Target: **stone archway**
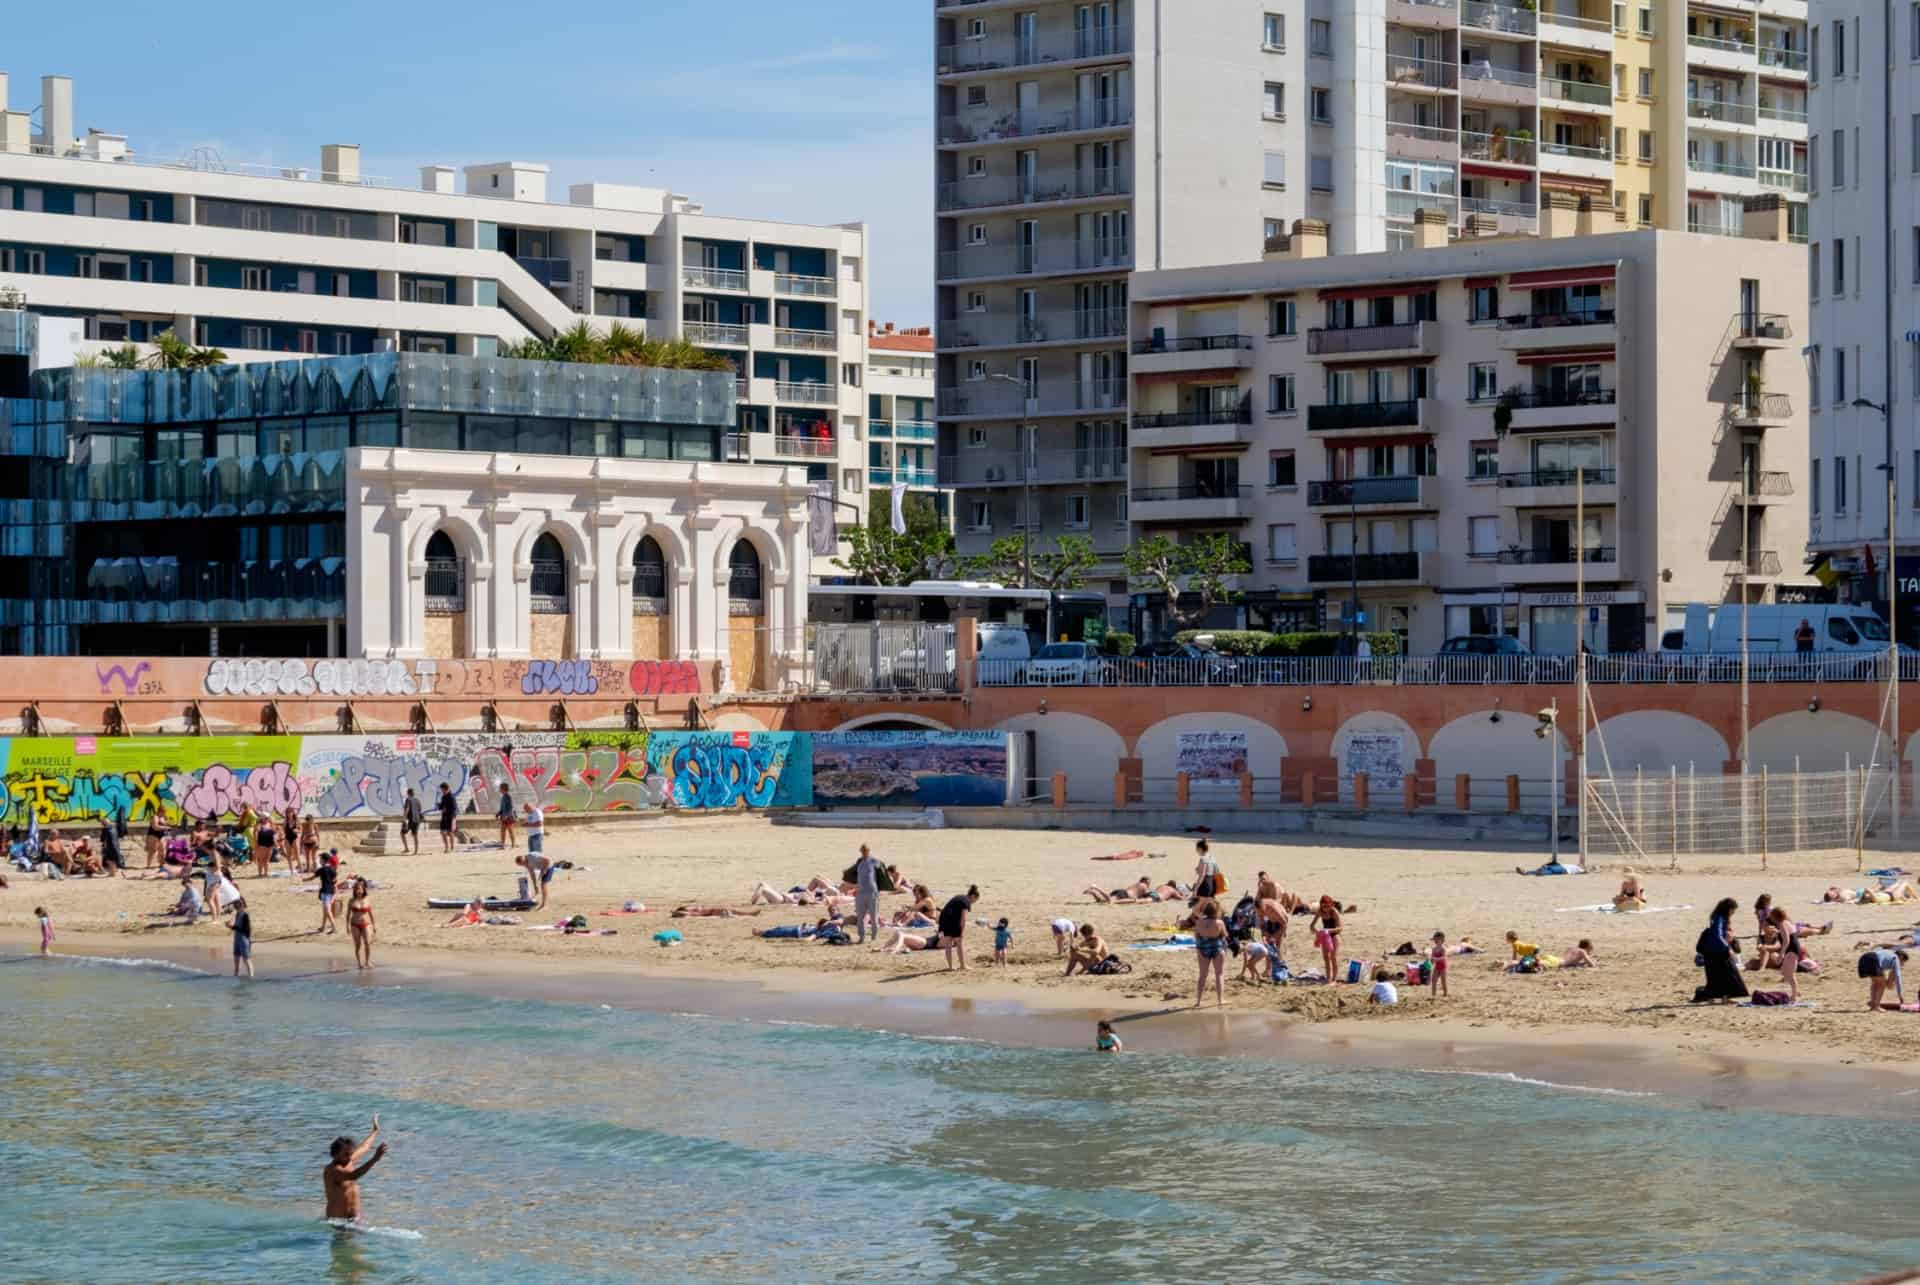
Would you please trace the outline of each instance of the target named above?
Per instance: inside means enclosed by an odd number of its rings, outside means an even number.
[[[635,544],[630,563],[633,572],[632,604],[633,655],[636,660],[672,659],[676,655],[673,640],[673,595],[676,571],[658,540],[651,535],[644,535]]]
[[[528,582],[529,602],[528,655],[535,658],[570,658],[574,653],[575,638],[572,614],[571,562],[560,539],[551,531],[543,531],[532,541],[528,557],[530,569]]]
[[[764,688],[768,676],[766,626],[767,621],[765,571],[760,553],[754,541],[744,535],[734,543],[728,557],[727,604],[727,652],[732,689],[736,691],[755,691]]]

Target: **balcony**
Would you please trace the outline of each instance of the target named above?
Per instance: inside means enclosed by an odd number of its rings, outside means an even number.
[[[1313,356],[1334,357],[1362,354],[1387,358],[1432,356],[1434,351],[1432,327],[1427,321],[1343,328],[1313,328],[1308,331],[1308,353]]]
[[[1131,192],[1131,173],[1129,168],[1114,166],[1081,170],[1053,170],[1030,175],[983,176],[942,183],[937,187],[937,208],[942,211],[976,210],[999,207],[1027,206],[1126,195]]]
[[[1433,498],[1429,493],[1430,479],[1420,476],[1389,476],[1308,482],[1308,508],[1338,509],[1353,512],[1435,508]]]
[[[1808,51],[1763,45],[1758,49],[1758,61],[1761,69],[1807,74],[1809,67]]]
[[[748,326],[726,323],[686,321],[682,323],[682,333],[689,342],[703,346],[747,347],[749,342]]]
[[[1612,546],[1592,546],[1578,550],[1570,546],[1516,547],[1499,550],[1497,556],[1500,580],[1507,584],[1534,584],[1572,582],[1582,572],[1589,578],[1601,575],[1611,578],[1618,575],[1618,550]]]
[[[1569,312],[1545,312],[1510,315],[1501,319],[1497,343],[1503,351],[1535,351],[1609,348],[1616,345],[1618,337],[1615,311],[1611,308],[1595,308]]]
[[[1380,402],[1361,402],[1314,405],[1308,408],[1308,429],[1312,432],[1372,432],[1392,428],[1419,428],[1422,417],[1422,404],[1419,398]]]
[[[945,282],[1100,271],[1125,272],[1132,266],[1130,242],[1124,238],[1060,239],[1032,244],[999,246],[979,245],[939,253],[938,275]]]
[[[515,257],[515,262],[528,272],[538,283],[551,289],[556,289],[570,286],[572,282],[571,260],[560,258]]]
[[[1761,351],[1788,348],[1793,335],[1790,320],[1785,313],[1735,313],[1731,344],[1737,348]]]
[[[1456,22],[1456,0],[1389,0],[1386,21],[1393,25],[1444,30],[1452,30]]]
[[[1747,392],[1739,395],[1729,407],[1732,426],[1742,429],[1760,429],[1786,426],[1793,416],[1790,400],[1785,394],[1768,392]]]
[[[1576,48],[1598,53],[1610,53],[1613,47],[1614,34],[1611,21],[1558,12],[1547,6],[1541,11],[1539,29],[1542,44]]]
[[[1463,28],[1500,35],[1531,38],[1537,30],[1537,15],[1535,9],[1478,0],[1467,0],[1461,7],[1461,24]]]
[[[1023,110],[990,118],[978,114],[968,117],[942,117],[938,124],[937,137],[941,145],[972,145],[1023,140],[1061,134],[1125,127],[1133,122],[1132,102],[1118,97],[1090,99],[1065,109],[1052,111]]]
[[[876,439],[890,439],[904,441],[922,441],[931,442],[937,440],[937,428],[932,422],[879,419],[869,423],[869,437]]]
[[[1612,114],[1612,95],[1610,87],[1604,83],[1562,79],[1557,77],[1542,77],[1539,81],[1539,97],[1543,107],[1549,106],[1565,111],[1601,114]]]
[[[1783,502],[1795,495],[1791,474],[1783,471],[1757,471],[1751,473],[1743,480],[1747,490],[1741,495],[1735,497],[1734,503],[1756,506],[1768,506]]]
[[[773,346],[777,348],[816,352],[835,352],[837,347],[837,335],[832,331],[785,328],[775,328]]]
[[[1518,509],[1542,507],[1570,507],[1583,498],[1587,505],[1603,506],[1618,504],[1617,470],[1612,467],[1586,469],[1578,478],[1572,469],[1555,469],[1500,474],[1500,501],[1504,506]]]
[[[775,400],[786,403],[829,406],[838,405],[838,385],[821,382],[799,382],[777,381],[775,385]]]
[[[1406,55],[1390,54],[1386,58],[1386,81],[1389,89],[1424,90],[1448,90],[1456,87],[1458,75],[1456,65],[1449,60],[1420,58]]]
[[[1512,409],[1510,432],[1536,432],[1575,427],[1611,427],[1617,422],[1616,389],[1590,388],[1537,388],[1500,399]]]
[[[427,614],[456,614],[464,611],[466,606],[463,567],[459,559],[432,558],[427,560],[424,587],[425,610]]]
[[[837,281],[832,277],[776,272],[774,278],[774,290],[776,294],[798,297],[817,298],[834,298],[837,293]]]
[[[1253,338],[1243,335],[1209,335],[1211,336],[1157,337],[1135,342],[1133,369],[1136,373],[1193,373],[1245,369],[1252,364]]]
[[[1688,97],[1687,102],[1687,115],[1690,123],[1705,121],[1739,125],[1753,125],[1756,121],[1756,109],[1753,105],[1699,97]]]
[[[882,466],[871,466],[868,471],[869,482],[876,487],[887,487],[896,481],[905,482],[909,487],[930,488],[937,485],[937,476],[933,470],[908,467],[889,468]]]
[[[1403,120],[1389,119],[1386,128],[1387,153],[1397,158],[1443,161],[1452,161],[1463,143],[1461,132],[1451,128],[1425,125]]]
[[[1687,63],[1729,72],[1745,72],[1756,57],[1756,45],[1748,41],[1727,40],[1703,35],[1687,34]]]
[[[1001,347],[1125,339],[1130,319],[1124,307],[1081,311],[1059,311],[1026,316],[1015,314],[969,313],[937,323],[937,347],[945,350]]]
[[[1003,379],[966,381],[959,387],[942,390],[940,397],[941,417],[1008,418],[1125,410],[1129,384],[1125,379],[1045,381],[1031,386]]]
[[[1538,94],[1538,76],[1532,72],[1483,61],[1459,68],[1459,88],[1463,98],[1485,102],[1525,106],[1534,105]]]
[[[1084,60],[1123,57],[1131,53],[1132,32],[1130,28],[1112,27],[1033,35],[983,38],[939,46],[936,51],[936,74],[941,76],[971,74],[1049,64],[1067,64]]]
[[[1610,147],[1605,145],[1591,146],[1542,142],[1540,146],[1539,164],[1541,169],[1550,173],[1577,176],[1598,181],[1611,180],[1613,163]]]
[[[1252,487],[1245,486],[1190,484],[1172,486],[1133,488],[1128,515],[1136,522],[1154,523],[1243,521],[1250,515]]]
[[[747,290],[747,274],[745,270],[693,265],[682,265],[682,285],[689,288],[740,291]]]
[[[937,460],[940,485],[960,488],[1021,486],[1030,481],[1036,485],[1063,484],[1122,483],[1128,478],[1128,450],[1124,448],[1100,448],[1034,451],[1029,460],[1019,451],[978,449],[942,456]]]
[[[1746,557],[1745,569],[1748,578],[1773,578],[1783,575],[1783,562],[1777,551],[1767,550],[1749,550]],[[1737,578],[1740,574],[1740,562],[1736,559],[1732,574]]]
[[[830,437],[775,435],[772,439],[772,450],[775,455],[792,458],[813,459],[833,459],[838,454],[837,439]]]
[[[1521,138],[1505,133],[1497,134],[1462,130],[1460,137],[1460,159],[1525,167],[1534,166],[1536,158],[1536,144],[1532,138]]]
[[[1761,185],[1803,194],[1808,191],[1808,176],[1804,173],[1778,170],[1758,169],[1756,177]]]
[[[1313,555],[1308,558],[1308,579],[1311,584],[1344,585],[1355,583],[1379,585],[1417,585],[1423,583],[1420,553],[1411,552],[1350,555]]]

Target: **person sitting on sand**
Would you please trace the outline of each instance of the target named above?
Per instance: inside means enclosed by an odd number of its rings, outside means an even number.
[[[898,955],[913,951],[930,951],[940,949],[942,944],[940,934],[936,932],[925,935],[911,933],[903,929],[893,929],[894,936],[888,941],[872,948],[872,953],[882,953]]]
[[[1106,959],[1108,952],[1106,944],[1091,923],[1080,925],[1077,938],[1068,954],[1065,976],[1072,976],[1076,966],[1083,972],[1089,971],[1093,965]]]
[[[726,907],[708,906],[695,904],[678,906],[671,913],[671,918],[724,918],[756,916],[762,913],[760,909],[738,910]]]
[[[1756,900],[1754,907],[1756,922],[1762,936],[1766,934],[1770,912],[1774,908],[1771,894],[1763,893]],[[1830,934],[1835,926],[1831,920],[1821,926],[1803,922],[1794,922],[1790,930],[1802,936],[1817,936]]]
[[[72,854],[67,843],[56,830],[43,836],[40,842],[39,858],[41,862],[51,864],[64,875],[75,873]]]
[[[1647,892],[1636,874],[1629,870],[1618,891],[1611,900],[1616,911],[1637,911],[1646,909],[1648,902]]]
[[[932,918],[937,915],[937,907],[928,886],[924,883],[913,885],[913,902],[911,908],[916,915]]]
[[[166,916],[184,916],[189,924],[195,923],[204,912],[204,903],[201,890],[190,881],[184,881],[180,896],[174,905],[162,914]]]
[[[1511,961],[1507,967],[1507,971],[1535,971],[1541,964],[1541,950],[1537,944],[1522,941],[1516,931],[1509,930],[1505,935],[1505,939],[1511,950]]]
[[[899,909],[890,917],[885,926],[917,929],[935,927],[936,920],[909,907]]]
[[[442,926],[447,927],[464,927],[477,926],[483,922],[485,908],[483,898],[475,897],[464,909],[458,912]]]
[[[1561,962],[1561,968],[1598,968],[1599,964],[1593,943],[1590,939],[1583,938],[1563,955]]]

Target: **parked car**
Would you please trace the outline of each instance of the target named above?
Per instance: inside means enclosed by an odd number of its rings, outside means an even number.
[[[1218,652],[1175,641],[1167,640],[1141,644],[1131,656],[1117,658],[1111,663],[1117,681],[1123,684],[1154,685],[1209,685],[1236,682],[1236,660]]]
[[[1097,645],[1081,642],[1048,643],[1025,666],[1024,681],[1030,685],[1098,685],[1113,682],[1115,677],[1114,658],[1104,656]]]
[[[1453,682],[1491,681],[1496,679],[1525,681],[1531,678],[1534,668],[1534,655],[1516,639],[1505,635],[1465,635],[1446,639],[1432,662],[1440,681]]]

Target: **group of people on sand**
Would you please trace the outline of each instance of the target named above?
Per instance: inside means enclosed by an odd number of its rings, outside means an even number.
[[[1753,954],[1743,962],[1746,972],[1778,971],[1786,987],[1784,991],[1750,991],[1742,973],[1742,945],[1732,926],[1740,905],[1733,897],[1723,898],[1713,908],[1708,923],[1696,940],[1696,965],[1703,969],[1704,979],[1691,998],[1694,1004],[1748,1003],[1758,1005],[1796,1005],[1801,1003],[1800,975],[1820,972],[1820,964],[1812,957],[1807,938],[1832,935],[1834,922],[1821,924],[1799,921],[1774,903],[1770,894],[1761,894],[1753,905],[1754,923]],[[1857,959],[1857,976],[1869,982],[1868,1009],[1920,1011],[1920,1004],[1909,1008],[1905,1000],[1900,965],[1908,960],[1907,942],[1868,943]],[[1827,896],[1823,902],[1854,901],[1854,897]],[[1891,900],[1911,900],[1903,895]],[[1892,990],[1893,1002],[1885,997]]]

